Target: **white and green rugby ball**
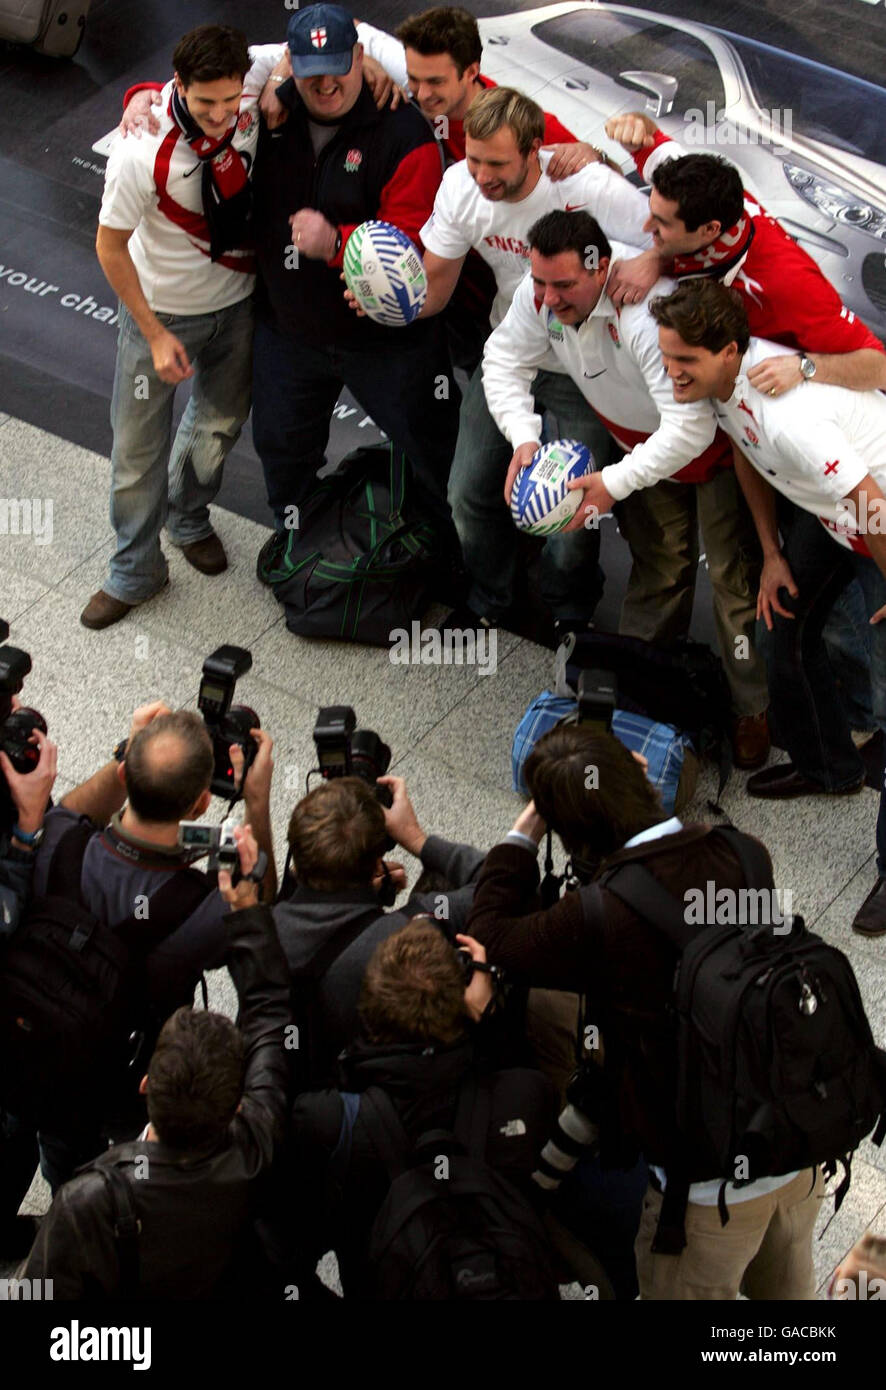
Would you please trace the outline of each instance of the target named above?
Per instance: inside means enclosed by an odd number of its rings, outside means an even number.
[[[383,221],[369,220],[358,226],[348,239],[343,259],[343,270],[346,283],[359,305],[370,319],[385,326],[400,327],[412,323],[423,307],[427,296],[427,279],[421,258],[408,236],[394,225]]]

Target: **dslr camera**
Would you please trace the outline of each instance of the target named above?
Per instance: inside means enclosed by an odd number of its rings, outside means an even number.
[[[12,711],[12,699],[21,691],[25,678],[32,669],[31,657],[26,652],[5,644],[10,625],[0,619],[0,639],[5,645],[0,646],[0,749],[6,753],[17,773],[32,772],[40,758],[39,749],[29,741],[34,729],[47,733],[47,722],[37,710],[25,707]]]
[[[239,789],[235,783],[235,775],[230,756],[231,747],[238,746],[242,749],[244,757],[243,778],[253,764],[258,751],[258,745],[250,733],[251,728],[261,728],[258,714],[248,706],[231,704],[237,680],[251,669],[252,657],[248,650],[230,645],[222,645],[204,660],[198,699],[198,707],[212,740],[215,763],[210,789],[213,794],[224,798],[233,805],[242,795],[242,783]]]
[[[346,776],[358,776],[372,787],[379,802],[387,809],[393,804],[390,788],[377,786],[376,779],[387,772],[391,759],[391,750],[373,730],[356,729],[356,717],[354,709],[348,706],[320,707],[313,732],[313,738],[317,752],[319,771],[325,780]]]

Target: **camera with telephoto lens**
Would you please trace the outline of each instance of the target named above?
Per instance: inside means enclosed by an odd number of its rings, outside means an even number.
[[[379,802],[386,808],[391,808],[393,797],[389,788],[378,786],[376,780],[387,772],[391,759],[391,750],[373,730],[356,729],[356,716],[352,707],[346,706],[320,707],[313,732],[320,772],[325,780],[346,776],[357,776],[372,787]]]
[[[240,746],[244,756],[243,779],[254,761],[258,751],[258,744],[250,733],[251,728],[261,728],[258,714],[248,706],[231,704],[237,680],[251,669],[252,659],[249,650],[225,644],[217,649],[204,661],[198,700],[198,707],[213,743],[214,769],[210,788],[211,792],[233,803],[242,796],[242,782],[237,786],[230,755],[231,747]]]
[[[12,700],[21,690],[26,676],[31,672],[32,664],[28,653],[4,644],[0,649],[0,749],[6,753],[14,769],[23,774],[33,771],[39,760],[40,748],[29,740],[35,728],[47,733],[47,722],[37,710],[25,707],[12,711]],[[0,619],[0,641],[4,642],[9,633],[9,625]]]
[[[219,825],[210,825],[195,821],[183,821],[179,823],[178,846],[189,853],[191,858],[198,859],[208,855],[208,869],[213,870],[227,870],[235,879],[239,866],[239,854],[233,831],[235,822],[231,820],[226,820]]]

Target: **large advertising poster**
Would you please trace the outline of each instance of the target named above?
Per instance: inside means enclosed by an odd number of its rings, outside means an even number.
[[[764,0],[650,0],[642,7],[574,0],[536,7],[516,0],[480,0],[475,6],[484,42],[483,73],[526,91],[580,137],[606,149],[636,179],[632,159],[604,136],[605,120],[619,112],[643,110],[685,147],[728,154],[740,167],[747,187],[821,265],[846,306],[886,338],[886,162],[881,143],[886,124],[886,10],[885,0],[806,0],[799,6]],[[52,59],[9,43],[0,54],[0,311],[6,331],[0,358],[4,408],[106,454],[110,441],[105,404],[111,394],[117,311],[92,249],[108,140],[119,118],[122,95],[131,82],[168,77],[171,51],[183,32],[205,21],[236,24],[256,43],[282,39],[296,0],[182,0],[173,7],[158,0],[93,0],[78,51],[69,59]],[[420,5],[414,0],[366,0],[355,15],[389,31]],[[236,508],[252,506],[256,490],[240,486],[251,449],[244,439],[229,467],[223,501]],[[351,402],[339,407],[340,453],[371,436],[372,425]],[[0,38],[22,33],[22,15],[33,6],[0,3]]]

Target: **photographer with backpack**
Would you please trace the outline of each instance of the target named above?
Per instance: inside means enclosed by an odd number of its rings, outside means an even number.
[[[305,1093],[297,1099],[292,1115],[290,1204],[291,1240],[298,1250],[299,1298],[319,1294],[313,1274],[319,1256],[334,1248],[346,1299],[557,1298],[546,1235],[529,1201],[532,1170],[555,1113],[554,1089],[541,1073],[528,1069],[478,1070],[474,1058],[474,1026],[483,1027],[497,1005],[482,946],[462,934],[456,937],[470,957],[459,956],[435,923],[415,919],[378,944],[366,970],[359,1006],[363,1034],[342,1057],[342,1088]]]
[[[489,851],[467,929],[486,946],[490,961],[538,986],[586,992],[582,1109],[599,1126],[602,1166],[627,1168],[641,1152],[651,1171],[635,1246],[640,1292],[643,1299],[734,1299],[741,1288],[751,1298],[808,1299],[815,1296],[812,1236],[823,1187],[817,1164],[847,1156],[874,1126],[885,1105],[883,1055],[875,1050],[854,979],[845,959],[806,930],[801,920],[777,913],[768,854],[759,842],[732,829],[667,819],[640,766],[614,736],[580,725],[555,728],[539,740],[524,769],[532,800],[503,842]],[[582,886],[541,911],[525,910],[538,888],[537,850],[547,826],[559,834]],[[699,893],[718,910],[698,915]]]
[[[223,919],[227,910],[212,877],[189,867],[189,855],[178,846],[179,821],[202,816],[208,808],[215,761],[212,739],[199,715],[154,703],[135,710],[128,741],[119,745],[112,760],[47,814],[35,858],[32,901],[24,922],[7,947],[0,982],[0,1101],[8,1123],[39,1131],[41,1168],[53,1191],[112,1140],[131,1137],[144,1123],[136,1084],[164,1019],[177,1007],[191,1003],[203,971],[224,965],[227,946]],[[257,753],[242,785],[246,815],[268,860],[265,889],[275,876],[270,840],[269,810],[272,741],[265,731],[254,729]],[[2,1194],[4,1213],[13,1215],[31,1179],[19,1171]],[[231,762],[241,767],[239,749],[231,750]]]

